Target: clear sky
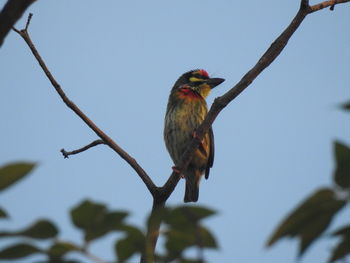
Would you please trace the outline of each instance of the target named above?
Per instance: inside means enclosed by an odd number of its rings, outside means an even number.
[[[30,28],[32,39],[54,75],[69,97],[101,128],[140,163],[158,185],[162,185],[170,175],[172,163],[163,143],[163,121],[169,92],[176,79],[189,69],[204,68],[213,76],[226,78],[225,82],[212,92],[208,103],[228,90],[247,72],[291,20],[299,8],[299,1],[262,0],[242,1],[179,0],[175,1],[154,0],[150,1],[39,0],[28,9],[34,14]],[[330,185],[333,168],[332,142],[337,138],[350,145],[350,116],[337,108],[338,104],[349,100],[350,66],[350,4],[337,5],[334,11],[325,10],[309,15],[276,61],[254,81],[252,85],[223,111],[213,125],[216,147],[215,162],[209,180],[201,183],[199,204],[217,209],[219,214],[206,222],[219,241],[220,250],[206,253],[206,258],[211,262],[241,262],[292,263],[296,261],[297,242],[288,240],[280,242],[271,249],[265,249],[264,244],[281,219],[304,198],[319,187]],[[59,151],[63,147],[71,151],[98,138],[75,114],[64,105],[50,84],[22,39],[11,31],[0,51],[0,131],[0,164],[20,160],[37,161],[39,165],[29,178],[1,194],[1,204],[11,215],[11,221],[1,221],[1,228],[13,229],[25,226],[40,217],[49,217],[61,226],[60,238],[79,242],[81,236],[70,223],[68,210],[85,198],[108,204],[110,209],[126,209],[132,212],[130,222],[142,225],[151,207],[151,197],[143,183],[129,166],[107,147],[101,146],[64,160]],[[302,259],[304,263],[325,262],[333,243],[324,239],[312,246]],[[108,260],[112,259],[113,235],[91,247],[93,252]],[[184,184],[182,180],[169,200],[170,205],[183,204]],[[333,226],[350,220],[348,211],[339,216]],[[27,15],[16,24],[22,29]],[[6,1],[0,0],[1,7]]]

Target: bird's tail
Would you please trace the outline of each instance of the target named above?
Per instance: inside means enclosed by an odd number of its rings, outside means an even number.
[[[196,202],[198,201],[199,193],[199,185],[200,175],[199,171],[192,171],[189,173],[187,173],[186,178],[186,187],[185,191],[184,202]]]

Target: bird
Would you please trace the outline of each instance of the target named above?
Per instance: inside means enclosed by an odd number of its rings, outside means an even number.
[[[206,99],[212,89],[225,81],[221,78],[210,78],[208,72],[203,69],[195,69],[185,73],[178,78],[171,90],[169,97],[165,116],[164,127],[164,139],[166,147],[174,163],[173,170],[179,173],[185,178],[186,182],[184,201],[185,203],[198,201],[199,193],[199,183],[203,173],[208,180],[210,169],[213,165],[214,159],[214,137],[212,128],[206,133],[198,148],[195,151],[193,157],[188,166],[183,172],[179,170],[180,161],[183,154],[191,141],[196,134],[196,130],[204,120],[208,112]]]

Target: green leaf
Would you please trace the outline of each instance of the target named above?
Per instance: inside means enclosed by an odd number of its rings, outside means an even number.
[[[350,224],[339,229],[333,233],[333,236],[337,236],[341,237],[341,240],[333,250],[331,254],[331,256],[328,262],[334,262],[345,257],[350,254]]]
[[[58,231],[55,225],[49,221],[47,220],[39,220],[24,230],[12,232],[0,232],[0,237],[21,236],[33,238],[38,239],[46,239],[55,237],[58,233]]]
[[[341,187],[346,188],[350,188],[350,148],[340,142],[335,142],[334,145],[334,149],[336,161],[336,168],[334,174],[334,179],[337,184]]]
[[[165,244],[168,253],[167,258],[169,261],[173,260],[177,258],[182,254],[185,249],[195,246],[202,248],[217,248],[217,244],[215,239],[208,229],[202,226],[198,226],[190,231],[185,230],[180,232],[178,229],[174,229],[168,230],[165,234],[166,239]]]
[[[332,234],[335,236],[343,236],[347,237],[347,235],[350,239],[350,225],[343,227],[339,229]]]
[[[166,243],[167,248],[172,251],[180,251],[188,247],[195,246],[211,248],[216,248],[217,246],[215,239],[211,233],[206,228],[201,226],[191,232],[174,230],[174,229],[167,231],[166,235],[168,239]]]
[[[73,251],[81,251],[81,249],[79,247],[72,243],[68,242],[57,242],[53,244],[48,251],[48,255],[53,258],[59,258],[63,257],[66,254]]]
[[[8,214],[7,213],[4,209],[0,208],[0,218],[8,218]]]
[[[100,204],[96,204],[88,200],[84,201],[76,207],[71,210],[71,217],[74,224],[77,227],[84,230],[87,230],[93,227],[99,219],[99,217],[105,217],[103,216],[107,213],[105,205]]]
[[[122,229],[126,233],[126,237],[117,241],[115,245],[115,252],[118,258],[118,262],[122,263],[123,262],[124,262],[132,256],[137,253],[142,254],[145,248],[145,237],[144,233],[137,228],[132,226],[126,225],[122,227]]]
[[[341,106],[342,109],[345,110],[350,110],[350,100],[349,102],[343,103]]]
[[[4,260],[5,259],[9,260],[10,259],[18,259],[26,257],[30,255],[38,253],[42,253],[42,251],[38,248],[37,248],[32,245],[23,243],[19,243],[19,244],[14,245],[6,248],[0,251],[0,259]]]
[[[196,240],[196,244],[202,247],[207,248],[218,248],[218,246],[214,236],[213,235],[208,229],[204,227],[200,227],[200,230],[198,239]]]
[[[189,229],[194,227],[199,221],[207,217],[214,215],[216,212],[210,209],[204,207],[186,206],[180,206],[173,209],[170,209],[167,214],[164,220],[164,222],[174,228],[181,229],[185,228]]]
[[[299,255],[301,256],[316,238],[327,228],[333,217],[346,203],[346,201],[336,199],[333,190],[329,189],[321,189],[309,197],[286,218],[282,222],[272,235],[267,244],[269,246],[273,245],[275,242],[284,237],[297,237],[301,240],[300,244]]]
[[[109,212],[105,205],[92,202],[88,200],[86,200],[71,210],[71,217],[73,222],[75,226],[81,229],[85,232],[85,240],[88,241],[98,238],[106,234],[111,231],[120,230],[123,224],[123,220],[127,217],[128,213],[124,211],[119,211]]]
[[[125,262],[128,259],[133,255],[138,252],[136,248],[132,245],[132,241],[130,239],[126,238],[117,241],[115,249],[118,257],[118,262],[123,263],[121,262]]]
[[[342,259],[346,257],[346,256],[350,254],[350,235],[348,238],[342,239],[334,249],[328,262],[334,262],[340,259]]]
[[[306,222],[304,226],[300,226],[299,234],[300,238],[299,251],[299,257],[303,255],[303,254],[306,250],[317,237],[324,232],[330,223],[332,219],[332,214],[331,216],[327,213],[324,215],[319,214],[319,215],[318,219],[314,218],[312,222]]]
[[[24,230],[20,232],[19,231],[19,235],[39,239],[44,239],[53,238],[58,235],[58,230],[57,228],[51,221],[47,220],[39,220],[31,226]]]
[[[174,209],[174,212],[179,211],[180,211],[186,215],[193,220],[197,221],[197,222],[203,219],[211,216],[216,214],[216,211],[213,210],[205,207],[197,206],[181,206]]]
[[[0,191],[1,191],[7,188],[21,179],[28,175],[30,171],[34,168],[36,164],[34,163],[29,163],[21,162],[23,163],[17,162],[19,163],[13,163],[0,167]]]

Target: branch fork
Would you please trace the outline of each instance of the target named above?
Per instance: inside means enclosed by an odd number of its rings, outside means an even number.
[[[278,56],[287,44],[289,40],[308,14],[321,10],[328,7],[333,10],[335,5],[343,3],[349,2],[350,0],[332,0],[326,1],[310,6],[308,0],[301,0],[298,12],[289,25],[271,45],[257,62],[242,78],[239,82],[223,95],[215,99],[205,119],[196,131],[196,135],[188,146],[182,157],[178,170],[185,170],[189,164],[195,151],[220,112],[250,85],[260,73],[270,65]],[[28,29],[33,14],[29,14],[25,28],[21,30],[13,28],[24,40],[27,44],[49,80],[65,104],[81,118],[96,134],[100,139],[93,142],[79,149],[69,152],[61,150],[64,158],[68,158],[68,156],[82,152],[101,144],[106,144],[131,166],[145,184],[153,198],[152,214],[165,205],[165,203],[174,190],[181,177],[178,172],[173,171],[163,186],[161,187],[156,186],[152,180],[136,160],[125,151],[82,112],[66,95],[47,67],[34,45],[28,33]],[[153,262],[154,252],[158,236],[160,224],[160,221],[151,226],[148,230],[147,236],[151,250],[141,257],[141,262]]]

